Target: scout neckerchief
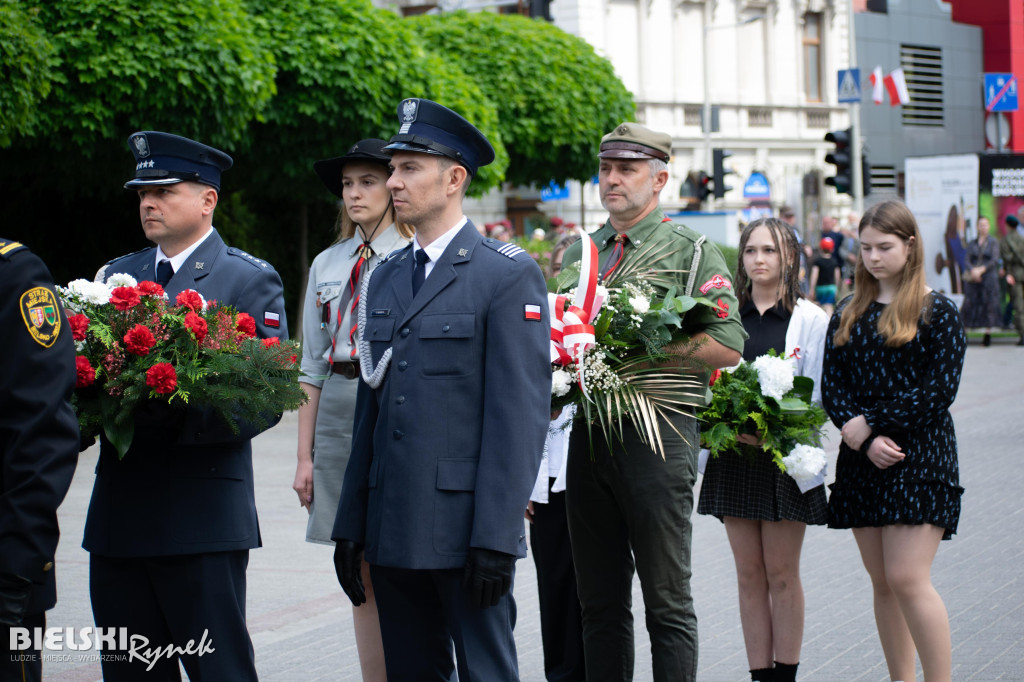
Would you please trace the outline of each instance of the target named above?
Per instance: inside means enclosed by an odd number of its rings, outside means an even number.
[[[358,327],[358,317],[357,312],[362,280],[366,270],[365,266],[374,253],[371,247],[372,240],[384,219],[392,208],[392,201],[389,197],[388,206],[369,235],[364,235],[363,243],[357,249],[358,257],[350,272],[347,285],[342,292],[337,310],[338,322],[338,328],[340,332],[345,308],[349,307],[351,327],[348,334],[351,349],[349,358],[355,358],[358,352],[355,337]],[[331,357],[333,362],[337,335],[331,334],[332,348]],[[361,234],[363,229],[360,224],[359,229]],[[329,318],[329,308],[325,316]],[[347,305],[351,299],[351,306]]]

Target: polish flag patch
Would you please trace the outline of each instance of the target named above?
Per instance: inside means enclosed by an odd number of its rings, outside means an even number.
[[[541,320],[541,306],[532,304],[526,304],[524,307],[524,320]]]
[[[280,326],[280,314],[273,312],[264,312],[264,325],[268,327],[279,328]]]

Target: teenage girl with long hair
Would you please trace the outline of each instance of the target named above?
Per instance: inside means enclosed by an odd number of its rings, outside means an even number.
[[[826,518],[826,498],[823,484],[802,493],[793,479],[779,470],[769,456],[754,452],[726,452],[706,463],[697,512],[716,516],[724,523],[736,565],[741,623],[751,677],[753,681],[784,682],[795,680],[803,636],[804,598],[800,575],[800,554],[807,524],[824,525]],[[749,362],[771,350],[795,358],[796,374],[812,378],[815,383],[814,400],[818,400],[824,337],[829,318],[819,307],[802,297],[799,290],[799,266],[800,246],[790,225],[771,217],[750,222],[741,235],[735,284],[741,318],[749,339],[744,343],[743,360]],[[754,435],[740,435],[741,442],[756,449],[759,444]]]
[[[956,436],[949,408],[957,392],[967,343],[956,305],[926,285],[923,242],[914,216],[902,202],[891,200],[873,206],[860,221],[860,257],[857,264],[855,293],[840,304],[830,323],[826,341],[822,393],[824,407],[843,435],[828,507],[830,528],[851,528],[873,587],[875,619],[891,680],[914,680],[916,648],[927,682],[940,682],[951,679],[951,639],[947,611],[931,582],[931,566],[941,540],[950,538],[957,528],[961,505]]]

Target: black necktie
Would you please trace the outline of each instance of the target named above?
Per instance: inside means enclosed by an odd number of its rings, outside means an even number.
[[[430,259],[424,249],[420,249],[415,252],[416,265],[414,269],[412,285],[414,297],[417,294],[425,279],[425,274],[426,264]]]
[[[169,260],[162,260],[158,265],[156,282],[163,287],[165,287],[175,272]]]

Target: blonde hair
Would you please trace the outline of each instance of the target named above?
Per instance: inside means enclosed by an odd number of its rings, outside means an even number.
[[[753,231],[762,226],[768,229],[771,235],[780,260],[780,270],[776,293],[776,300],[781,301],[788,312],[792,312],[800,295],[799,288],[799,244],[792,226],[779,219],[769,217],[756,219],[745,226],[741,234],[738,250],[738,261],[735,280],[735,289],[740,309],[750,300],[751,283],[743,265],[743,253]]]
[[[889,200],[870,207],[861,219],[858,230],[860,235],[868,226],[884,234],[895,235],[908,246],[907,262],[900,274],[892,300],[882,313],[878,322],[878,332],[889,347],[901,347],[915,338],[923,312],[925,324],[930,318],[930,307],[922,309],[927,289],[925,276],[923,243],[917,223],[912,213],[902,201]],[[858,255],[855,277],[856,286],[852,299],[842,311],[840,322],[833,341],[837,347],[848,343],[854,322],[862,316],[879,294],[878,281],[865,266],[862,257]]]

